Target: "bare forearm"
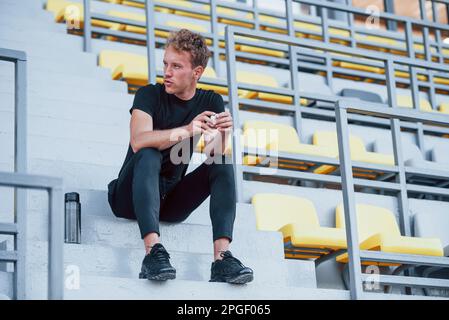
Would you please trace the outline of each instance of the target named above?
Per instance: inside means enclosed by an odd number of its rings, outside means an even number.
[[[191,136],[186,126],[176,128],[164,130],[158,130],[146,131],[142,132],[135,137],[132,141],[132,146],[134,153],[141,149],[147,147],[157,148],[158,150],[162,150],[166,149],[179,142]]]
[[[217,130],[211,134],[210,139],[206,145],[204,152],[211,155],[212,157],[215,153],[215,151],[219,152],[224,155],[226,149],[229,138],[231,131],[221,132]]]

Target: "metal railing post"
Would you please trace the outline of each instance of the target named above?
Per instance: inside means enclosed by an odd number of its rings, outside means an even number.
[[[148,74],[148,83],[155,84],[157,79],[156,65],[155,56],[155,52],[156,48],[155,47],[156,43],[155,36],[155,31],[154,8],[154,0],[146,0],[145,4],[146,22],[146,36],[147,52]]]
[[[91,19],[90,4],[90,0],[83,0],[83,4],[84,4],[83,8],[84,16],[84,35],[83,39],[84,51],[87,52],[91,52],[91,39],[92,35],[91,26]]]

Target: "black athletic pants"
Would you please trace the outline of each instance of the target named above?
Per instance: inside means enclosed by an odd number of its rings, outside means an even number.
[[[159,234],[159,221],[172,222],[180,222],[184,220],[210,195],[210,215],[213,231],[213,240],[224,237],[232,241],[233,226],[236,212],[236,198],[234,180],[234,173],[232,164],[225,164],[223,155],[221,163],[203,163],[193,171],[186,175],[173,186],[167,185],[167,180],[160,174],[163,164],[162,153],[154,148],[143,148],[134,154],[120,173],[119,177],[111,182],[108,186],[108,199],[112,210],[117,217],[132,219],[137,219],[142,239],[149,233],[155,232]]]

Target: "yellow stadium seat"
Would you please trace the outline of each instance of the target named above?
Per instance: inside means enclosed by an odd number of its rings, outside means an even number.
[[[395,216],[390,210],[381,207],[364,204],[356,204],[356,210],[358,234],[361,250],[372,250],[393,253],[398,253],[416,255],[443,256],[443,250],[441,240],[436,238],[428,238],[406,237],[401,235]],[[345,229],[345,220],[343,204],[339,204],[336,209],[336,228]],[[363,264],[376,264],[384,266],[395,266],[399,264],[395,263],[381,263],[367,261]],[[348,254],[343,254],[336,258],[338,262],[348,263]]]
[[[397,103],[398,107],[411,108],[413,108],[413,100],[411,96],[399,95],[397,95]],[[429,101],[422,99],[420,99],[420,110],[424,112],[432,112],[433,110],[431,106]]]
[[[355,135],[351,135],[349,140],[351,157],[351,161],[363,162],[381,165],[387,165],[392,166],[395,164],[393,155],[384,154],[366,151],[365,145],[361,139]],[[319,146],[328,148],[338,155],[338,141],[336,132],[326,131],[316,131],[313,136],[313,144]],[[375,179],[378,175],[378,173],[372,170],[358,168],[354,170],[354,176]],[[333,172],[336,168],[335,166],[327,165],[323,165],[313,171],[315,172],[313,173],[326,174]]]
[[[282,232],[284,240],[286,256],[295,258],[306,259],[314,259],[331,252],[335,250],[346,249],[346,236],[343,229],[321,227],[319,223],[318,217],[313,203],[307,199],[289,195],[270,193],[259,193],[252,196],[252,203],[254,207],[256,216],[256,225],[258,230],[269,231],[278,231]]]
[[[129,84],[134,85],[144,85],[148,83],[148,68],[147,59],[144,55],[110,50],[102,50],[99,55],[99,66],[111,69],[112,79],[116,80],[123,79]]]
[[[449,114],[449,103],[441,103],[439,106],[439,112],[447,114]]]
[[[288,125],[272,122],[255,120],[245,121],[243,128],[243,140],[242,145],[249,148],[255,148],[261,150],[273,151],[324,157],[332,158],[336,158],[336,153],[328,148],[300,143],[297,131],[292,127]],[[286,161],[278,159],[279,163],[274,164],[280,167],[306,170],[314,164],[308,162],[293,160]],[[243,163],[249,165],[257,165],[263,162],[263,158],[258,156],[251,155],[244,157]]]
[[[244,83],[269,87],[274,88],[280,88],[279,84],[275,78],[268,74],[256,72],[248,71],[237,71],[237,81]],[[282,103],[291,104],[293,100],[292,97],[278,94],[261,92],[254,92],[246,90],[239,90],[239,97],[249,99],[258,99],[266,101]],[[307,105],[307,99],[301,99],[300,102],[303,105]]]
[[[125,52],[110,50],[104,50],[100,52],[99,59],[99,64],[101,67],[110,68],[112,75],[112,79],[116,80],[123,79],[129,84],[139,86],[146,85],[148,82],[148,72],[147,57],[143,55]],[[202,76],[210,78],[216,78],[216,74],[214,69],[210,67],[206,67]],[[198,88],[202,87],[199,83]]]
[[[393,39],[380,36],[366,35],[357,35],[355,36],[356,40],[363,40],[373,42],[380,44],[383,44],[393,46],[399,46],[399,42]]]
[[[237,43],[234,48],[239,51],[251,53],[264,55],[278,57],[284,57],[285,53],[282,51],[270,49],[254,46],[243,44]],[[236,39],[241,39],[250,41],[255,42],[261,42],[261,40],[253,38],[242,36],[235,36]],[[225,42],[220,40],[219,45],[221,48],[225,48]],[[219,35],[224,36],[224,31],[220,31]]]
[[[83,3],[74,2],[63,0],[48,0],[46,5],[46,9],[54,14],[55,20],[56,22],[60,22],[78,20],[80,23],[80,28],[83,28],[84,18]],[[112,27],[118,25],[112,22],[101,20],[96,19],[92,19],[90,23],[94,26],[108,28]]]
[[[372,73],[376,73],[381,74],[383,71],[383,69],[379,67],[372,66],[356,63],[349,62],[343,61],[334,61],[332,65],[337,66],[343,68],[356,70],[360,71],[364,71]]]
[[[253,24],[226,18],[219,17],[217,22],[225,24],[232,25],[233,25],[245,28],[252,28]],[[242,13],[237,10],[229,8],[221,7],[217,6],[216,11],[218,12],[217,13],[237,18],[239,17],[239,13]],[[209,11],[210,13],[210,5],[205,5],[201,8],[207,12],[207,19],[210,20]],[[246,17],[242,15],[241,14],[240,18],[244,19]]]

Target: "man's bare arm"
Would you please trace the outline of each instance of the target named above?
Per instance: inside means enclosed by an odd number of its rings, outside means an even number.
[[[207,112],[198,115],[190,124],[176,128],[164,130],[153,130],[153,120],[150,115],[136,108],[132,113],[130,124],[130,141],[131,147],[135,153],[136,152],[143,148],[148,147],[156,148],[159,150],[163,150],[168,148],[177,143],[194,135],[202,133],[205,130],[209,129],[206,124]]]

